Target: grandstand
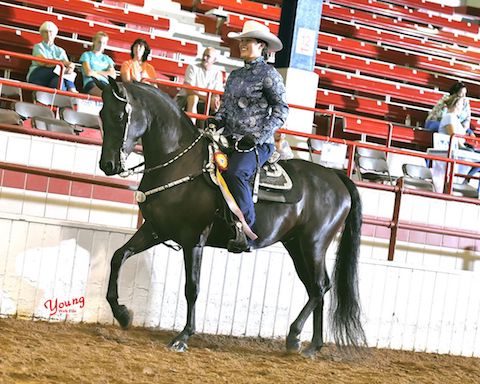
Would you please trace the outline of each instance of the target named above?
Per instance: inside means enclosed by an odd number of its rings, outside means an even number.
[[[295,148],[299,157],[344,169],[360,186],[364,207],[361,286],[369,343],[374,346],[480,356],[480,334],[475,326],[480,319],[480,300],[472,294],[479,291],[480,250],[478,176],[467,179],[468,185],[461,184],[473,161],[480,161],[480,156],[437,146],[433,134],[422,127],[429,110],[459,79],[467,85],[472,114],[471,127],[480,138],[480,62],[479,19],[431,1],[401,0],[324,1],[314,72],[319,76],[316,105],[305,108],[313,113],[312,132],[297,133],[295,126],[287,126],[285,132],[311,144],[317,139],[319,145]],[[60,27],[55,43],[64,48],[75,63],[91,45],[91,37],[101,29],[111,36],[106,53],[113,58],[117,71],[129,55],[130,44],[137,38],[145,38],[152,48],[150,63],[156,68],[158,86],[173,96],[181,86],[187,65],[196,62],[207,45],[217,48],[221,54],[217,64],[225,74],[242,65],[236,45],[226,37],[228,32],[240,30],[245,20],[253,19],[266,24],[274,33],[278,33],[282,0],[161,0],[142,0],[97,2],[92,0],[0,1],[0,107],[0,226],[10,239],[0,250],[0,316],[14,315],[31,318],[93,322],[113,322],[104,298],[110,254],[130,237],[140,220],[131,189],[139,183],[139,176],[105,178],[98,167],[102,134],[96,122],[102,99],[36,86],[25,82],[33,45],[40,41],[38,26],[49,19]],[[285,335],[285,328],[306,295],[284,250],[278,245],[251,255],[233,256],[219,250],[207,250],[202,278],[205,295],[199,298],[199,331],[215,333],[272,337]],[[120,284],[136,314],[135,325],[178,329],[183,323],[185,304],[181,301],[182,263],[179,254],[161,245],[139,255],[137,260],[128,265]],[[383,151],[393,185],[362,177],[356,147]],[[86,310],[78,316],[49,316],[42,307],[42,299],[62,292],[87,298]],[[431,166],[436,191],[410,188],[403,184],[404,164]],[[21,113],[22,102],[40,104],[50,110],[56,123],[40,125],[30,113]],[[234,297],[224,297],[224,287],[211,287],[209,281],[213,279],[238,286]],[[131,165],[141,162],[141,153],[134,153],[128,160]],[[53,94],[53,100],[40,102],[38,92]],[[34,286],[35,295],[26,295],[28,283]],[[59,132],[59,125],[71,127]],[[453,306],[457,314],[447,312]],[[459,336],[441,338],[445,334]]]

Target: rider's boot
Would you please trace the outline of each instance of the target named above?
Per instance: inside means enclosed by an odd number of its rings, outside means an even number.
[[[235,238],[228,241],[227,246],[228,251],[234,253],[250,252],[251,250],[249,242],[240,222],[236,221],[234,225],[235,231]]]

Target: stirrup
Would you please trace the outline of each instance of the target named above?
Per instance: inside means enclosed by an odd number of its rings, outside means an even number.
[[[235,253],[250,252],[251,250],[245,233],[242,228],[241,222],[235,222],[234,229],[235,227],[235,238],[228,240],[227,245],[227,250],[230,252]]]

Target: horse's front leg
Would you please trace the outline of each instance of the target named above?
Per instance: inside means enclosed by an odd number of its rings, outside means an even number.
[[[188,347],[187,343],[189,339],[195,332],[195,306],[199,291],[199,286],[201,266],[204,245],[206,241],[211,228],[209,226],[202,234],[197,244],[193,247],[184,247],[184,259],[186,279],[185,288],[185,294],[187,302],[187,321],[183,330],[169,343],[169,347],[173,350],[179,352],[185,352]]]
[[[120,269],[123,263],[131,256],[149,248],[165,240],[155,236],[151,227],[146,221],[132,237],[129,241],[120,248],[116,250],[111,260],[111,267],[107,295],[107,300],[109,303],[115,318],[119,323],[121,327],[125,329],[130,326],[133,318],[133,312],[124,305],[118,305],[118,278]]]

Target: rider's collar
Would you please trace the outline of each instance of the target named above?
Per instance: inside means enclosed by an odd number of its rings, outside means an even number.
[[[264,58],[261,56],[251,61],[246,61],[244,62],[245,68],[249,69],[251,67],[261,62],[264,62]]]

